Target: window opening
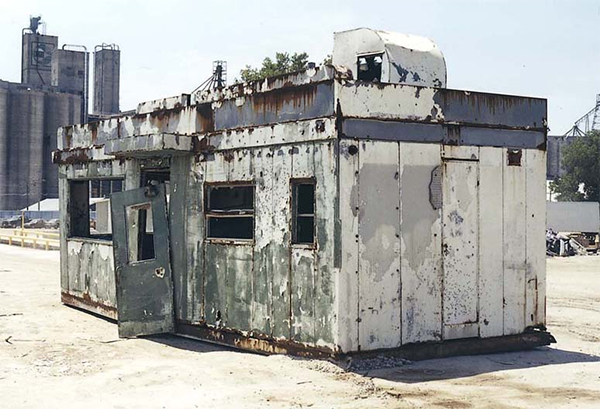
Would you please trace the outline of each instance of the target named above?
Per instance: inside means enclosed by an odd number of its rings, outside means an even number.
[[[357,63],[358,67],[358,80],[364,81],[375,82],[380,82],[381,80],[382,70],[383,54],[377,54],[373,55],[367,55],[358,57]]]
[[[155,259],[154,239],[152,217],[152,205],[149,203],[142,203],[126,207],[126,220],[128,248],[128,259],[129,263]]]
[[[508,149],[507,152],[508,162],[508,166],[521,166],[522,153],[522,149]]]
[[[252,240],[254,237],[254,186],[250,185],[207,185],[205,192],[206,238]]]
[[[315,244],[315,185],[314,181],[292,181],[292,205],[293,213],[292,240],[293,244]]]
[[[166,169],[144,169],[141,173],[141,182],[140,187],[144,187],[149,186],[153,184],[164,184],[165,190],[167,209],[169,205],[170,199],[170,170]]]
[[[69,230],[69,237],[90,238],[101,240],[112,240],[112,230],[110,214],[110,194],[121,191],[123,187],[123,183],[122,179],[95,179],[91,180],[73,180],[69,181],[69,202],[68,215],[70,223]]]

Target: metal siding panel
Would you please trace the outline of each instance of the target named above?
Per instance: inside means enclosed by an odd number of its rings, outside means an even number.
[[[463,338],[471,334],[474,329],[477,336],[478,306],[478,237],[479,207],[477,191],[478,187],[478,163],[474,161],[445,161],[443,167],[443,219],[442,223],[443,255],[443,305],[444,339]],[[448,326],[457,326],[452,329]],[[463,324],[474,324],[467,326]]]
[[[60,281],[61,289],[65,291],[70,289],[69,282],[70,271],[68,261],[68,256],[67,239],[70,228],[69,206],[70,200],[70,194],[69,183],[64,174],[64,166],[60,166],[59,171],[59,210],[60,208],[59,220],[60,230],[59,228],[60,240]]]
[[[291,246],[291,265],[290,276],[292,325],[291,330],[292,339],[300,342],[314,344],[316,341],[315,337],[316,327],[315,302],[316,249],[299,246]],[[314,147],[312,143],[293,146],[289,149],[292,154],[292,163],[291,178],[309,178],[314,177]]]
[[[334,329],[337,325],[334,308],[335,304],[335,284],[337,277],[337,271],[335,265],[335,234],[336,216],[335,205],[337,197],[337,187],[336,182],[337,166],[335,142],[315,144],[315,170],[316,188],[315,192],[316,216],[317,264],[315,283],[316,288],[315,299],[315,314],[317,318],[316,335],[317,345],[332,346],[334,338],[333,333]]]
[[[228,163],[228,181],[240,181],[251,182],[254,177],[252,166],[252,155],[250,151],[246,149],[241,149],[230,152],[220,153],[220,155],[224,155],[227,159]]]
[[[204,174],[205,182],[211,183],[218,182],[224,182],[228,181],[229,175],[229,162],[225,159],[225,155],[221,153],[217,153],[213,154],[208,154],[204,156]]]
[[[291,172],[292,158],[287,147],[273,148],[273,159],[271,172],[272,182],[270,189],[272,216],[270,222],[272,226],[269,245],[272,267],[272,285],[273,289],[272,308],[272,329],[274,337],[281,337],[290,338],[291,311],[290,298],[290,253],[289,249],[290,237],[290,186],[289,181]]]
[[[526,204],[527,208],[526,247],[527,254],[525,323],[527,327],[545,323],[545,318],[543,312],[543,301],[538,300],[538,296],[545,297],[545,295],[539,294],[538,290],[541,283],[545,282],[545,230],[546,226],[545,217],[546,204],[545,200],[546,182],[545,173],[546,165],[544,152],[535,150],[525,150],[526,160]]]
[[[416,121],[431,121],[486,125],[542,130],[545,126],[547,101],[543,99],[516,96],[502,95],[439,88],[419,87],[401,84],[361,83],[348,82],[338,88],[337,96],[341,102],[342,110],[345,116],[352,117],[411,120]]]
[[[227,286],[228,250],[226,246],[207,242],[205,245],[205,296],[205,321],[209,324],[220,326],[225,324],[226,316]]]
[[[315,343],[315,336],[316,320],[314,311],[315,305],[315,257],[313,249],[305,248],[292,248],[291,253],[291,299],[292,311],[291,338],[295,341],[313,344]]]
[[[507,166],[507,150],[503,149],[504,156],[503,161],[503,185],[504,195],[503,212],[504,226],[503,231],[504,245],[503,249],[504,257],[504,335],[516,334],[524,331],[525,301],[526,248],[526,182],[525,173],[527,156],[523,155],[521,166]]]
[[[296,121],[333,115],[334,109],[333,82],[324,83],[284,88],[278,90],[243,96],[233,99],[223,101],[221,106],[214,111],[215,130],[231,129],[249,126],[259,126],[282,122]]]
[[[185,226],[185,240],[187,259],[187,273],[186,277],[187,285],[187,308],[186,313],[187,319],[193,322],[200,322],[204,317],[204,245],[205,223],[203,211],[203,172],[201,163],[196,163],[191,159],[188,171],[186,191],[187,191]]]
[[[542,128],[547,117],[546,107],[548,102],[544,99],[463,91],[447,89],[439,89],[434,96],[434,100],[441,108],[446,121],[495,125],[502,125],[512,127],[535,128]]]
[[[342,251],[340,276],[337,285],[337,310],[338,320],[337,343],[344,352],[358,350],[359,303],[358,288],[359,283],[358,218],[358,141],[341,140],[339,150],[339,175],[340,197],[341,241]],[[351,146],[357,149],[353,155],[348,150]]]
[[[238,330],[245,331],[251,330],[252,323],[251,310],[252,286],[252,245],[224,245],[226,260],[222,261],[226,264],[226,271],[221,270],[220,274],[226,276],[226,319],[225,323],[226,327]]]
[[[188,303],[188,295],[189,287],[188,275],[191,269],[189,268],[187,256],[186,237],[187,211],[188,207],[187,200],[187,179],[191,162],[190,157],[177,156],[171,159],[170,178],[169,225],[170,229],[171,259],[174,289],[174,300],[175,318],[191,321],[191,309],[194,307]]]
[[[352,138],[371,139],[397,141],[418,142],[441,143],[444,139],[445,131],[442,125],[438,124],[421,123],[399,122],[348,118],[343,120],[343,132],[345,137]]]
[[[545,149],[545,135],[543,131],[494,128],[486,128],[479,126],[471,126],[464,124],[446,124],[410,122],[357,118],[344,118],[342,127],[344,137],[351,138],[407,142],[440,143],[444,141],[449,144],[469,146],[488,146],[518,148]]]
[[[480,152],[480,184],[479,189],[480,211],[479,255],[480,271],[479,275],[480,305],[479,319],[480,325],[480,336],[483,338],[503,335],[503,290],[504,284],[503,261],[503,254],[501,250],[503,246],[503,182],[502,173],[504,157],[502,148],[481,147]]]
[[[479,128],[475,127],[461,126],[460,131],[460,143],[466,145],[506,147],[519,148],[537,148],[544,145],[546,139],[544,131],[513,130],[509,129]]]
[[[287,144],[292,143],[300,144],[306,142],[337,138],[336,119],[335,117],[324,118],[283,123],[279,123],[269,126],[254,127],[223,131],[209,134],[199,137],[198,145],[203,145],[210,149],[218,150],[235,149],[255,147],[261,147],[267,145]]]
[[[430,194],[429,187],[433,170],[440,165],[440,145],[435,145],[401,143],[400,147],[401,189],[401,259],[402,291],[402,343],[420,342],[441,339],[442,318],[441,295],[442,277],[441,254],[441,212],[433,208],[429,200]]]
[[[252,295],[252,328],[258,332],[267,335],[271,335],[272,322],[272,266],[273,262],[270,250],[270,240],[274,227],[272,221],[273,213],[271,193],[272,179],[272,154],[269,148],[261,148],[253,151],[252,165],[255,178],[255,233],[253,278],[252,285],[253,290]]]
[[[359,214],[358,218],[359,240],[359,344],[361,350],[397,347],[401,345],[401,324],[399,214],[400,197],[398,164],[399,160],[398,144],[394,142],[376,142],[371,141],[359,143]]]

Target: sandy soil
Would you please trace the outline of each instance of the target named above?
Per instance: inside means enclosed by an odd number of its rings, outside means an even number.
[[[347,372],[332,363],[279,356],[264,357],[171,336],[119,341],[114,323],[62,305],[59,301],[59,272],[58,253],[0,245],[0,408],[208,408],[216,407],[247,408],[540,408],[600,408],[600,257],[583,257],[548,260],[548,325],[559,342],[551,347],[525,352],[442,359],[402,364],[398,367],[374,370],[362,374]]]

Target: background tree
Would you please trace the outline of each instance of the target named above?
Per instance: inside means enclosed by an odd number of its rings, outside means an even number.
[[[569,145],[564,148],[562,163],[565,173],[563,176],[558,178],[550,184],[551,191],[556,194],[559,201],[596,201],[600,202],[600,131],[593,131],[582,137],[578,137]]]
[[[261,68],[255,68],[248,65],[240,71],[241,80],[245,82],[260,80],[270,76],[279,75],[302,70],[307,66],[309,56],[306,52],[290,54],[286,52],[276,52],[274,60],[269,57],[264,58]]]

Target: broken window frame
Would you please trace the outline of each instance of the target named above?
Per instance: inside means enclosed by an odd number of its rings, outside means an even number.
[[[156,256],[154,245],[154,236],[152,218],[153,205],[149,202],[128,206],[125,211],[127,231],[128,264],[138,264],[148,262],[155,260]],[[135,230],[132,222],[135,222]]]
[[[315,248],[316,246],[316,190],[317,186],[315,178],[295,178],[290,179],[291,199],[290,203],[291,205],[291,244],[298,247]],[[304,185],[308,185],[312,186],[313,204],[312,213],[298,213],[300,203],[298,200],[298,188]],[[312,233],[313,231],[312,241],[299,241],[298,234],[298,230],[299,226],[298,221],[299,218],[312,218]]]
[[[103,183],[109,183],[110,191],[103,197],[109,199],[111,193],[118,191],[113,189],[115,186],[120,187],[123,191],[125,183],[124,177],[106,177],[102,178],[86,178],[68,179],[69,188],[68,203],[68,210],[69,228],[67,234],[67,239],[88,240],[112,242],[112,233],[93,233],[90,223],[92,208],[91,199],[96,197],[92,197],[92,185],[95,181],[100,187]],[[79,196],[81,192],[76,193],[77,188],[74,186],[82,186],[86,185],[85,191],[88,193],[83,197]],[[76,212],[76,208],[82,207],[86,209],[82,212]],[[85,218],[87,223],[83,222],[80,218]]]
[[[254,243],[255,235],[255,221],[256,199],[256,190],[254,182],[242,181],[240,182],[213,182],[204,184],[204,199],[205,233],[204,233],[206,241],[217,243],[227,243],[238,242],[246,244]],[[251,209],[242,209],[212,210],[210,201],[212,189],[227,188],[233,189],[238,188],[251,188],[252,194],[252,204]],[[211,230],[211,219],[231,219],[233,218],[250,218],[252,222],[251,233],[250,237],[221,237],[218,235],[212,235]]]
[[[369,53],[365,54],[357,55],[356,63],[357,73],[357,78],[359,81],[372,82],[377,83],[382,82],[383,70],[384,52],[378,52],[376,53]],[[367,63],[368,70],[366,71],[361,70],[361,60],[365,60],[366,65]],[[376,58],[380,58],[380,61],[377,67],[375,60]],[[371,73],[368,78],[365,78],[365,73],[369,73],[370,71]],[[372,71],[378,68],[378,72],[374,72]]]

